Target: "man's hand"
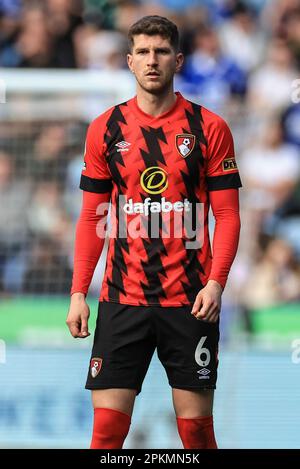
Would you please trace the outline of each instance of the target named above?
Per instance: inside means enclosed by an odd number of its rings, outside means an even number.
[[[221,308],[221,296],[223,291],[222,287],[218,282],[213,280],[209,280],[207,284],[198,294],[194,303],[191,314],[193,314],[196,319],[214,323],[218,320]]]
[[[85,294],[77,292],[71,296],[71,301],[66,323],[70,331],[71,335],[75,338],[87,338],[90,334],[88,330],[88,321],[90,314],[90,310],[85,300]]]

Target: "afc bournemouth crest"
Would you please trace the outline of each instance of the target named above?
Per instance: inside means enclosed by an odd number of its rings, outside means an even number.
[[[195,141],[196,139],[194,135],[190,134],[179,134],[181,135],[176,135],[176,146],[177,150],[182,157],[185,158],[193,151],[195,145]]]
[[[102,358],[92,358],[91,361],[90,369],[92,377],[95,378],[99,373],[101,369],[102,365]]]

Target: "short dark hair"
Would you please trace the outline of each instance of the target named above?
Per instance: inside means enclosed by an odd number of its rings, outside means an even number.
[[[152,15],[143,17],[131,26],[128,32],[129,49],[132,50],[134,43],[134,36],[138,35],[143,34],[151,36],[158,35],[169,40],[172,47],[177,52],[179,48],[179,35],[177,27],[173,22],[164,17],[156,15]]]

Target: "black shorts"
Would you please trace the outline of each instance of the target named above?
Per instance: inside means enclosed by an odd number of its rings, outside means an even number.
[[[156,347],[159,360],[165,368],[170,386],[174,388],[199,390],[204,389],[212,389],[216,388],[218,357],[219,323],[210,323],[198,320],[190,314],[192,306],[171,307],[149,306],[136,306],[100,301],[90,365],[85,389],[127,388],[136,389],[139,394],[152,357]]]

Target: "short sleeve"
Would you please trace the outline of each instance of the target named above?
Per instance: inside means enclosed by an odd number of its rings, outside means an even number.
[[[87,132],[84,154],[84,162],[80,182],[80,188],[88,192],[101,193],[111,192],[112,188],[112,180],[104,153],[104,147],[103,143],[104,133],[100,118],[96,118],[90,125]]]
[[[231,132],[228,126],[224,120],[218,116],[213,123],[211,123],[207,137],[207,174],[206,176],[208,191],[236,188],[242,187],[242,185],[235,157],[234,144]]]

